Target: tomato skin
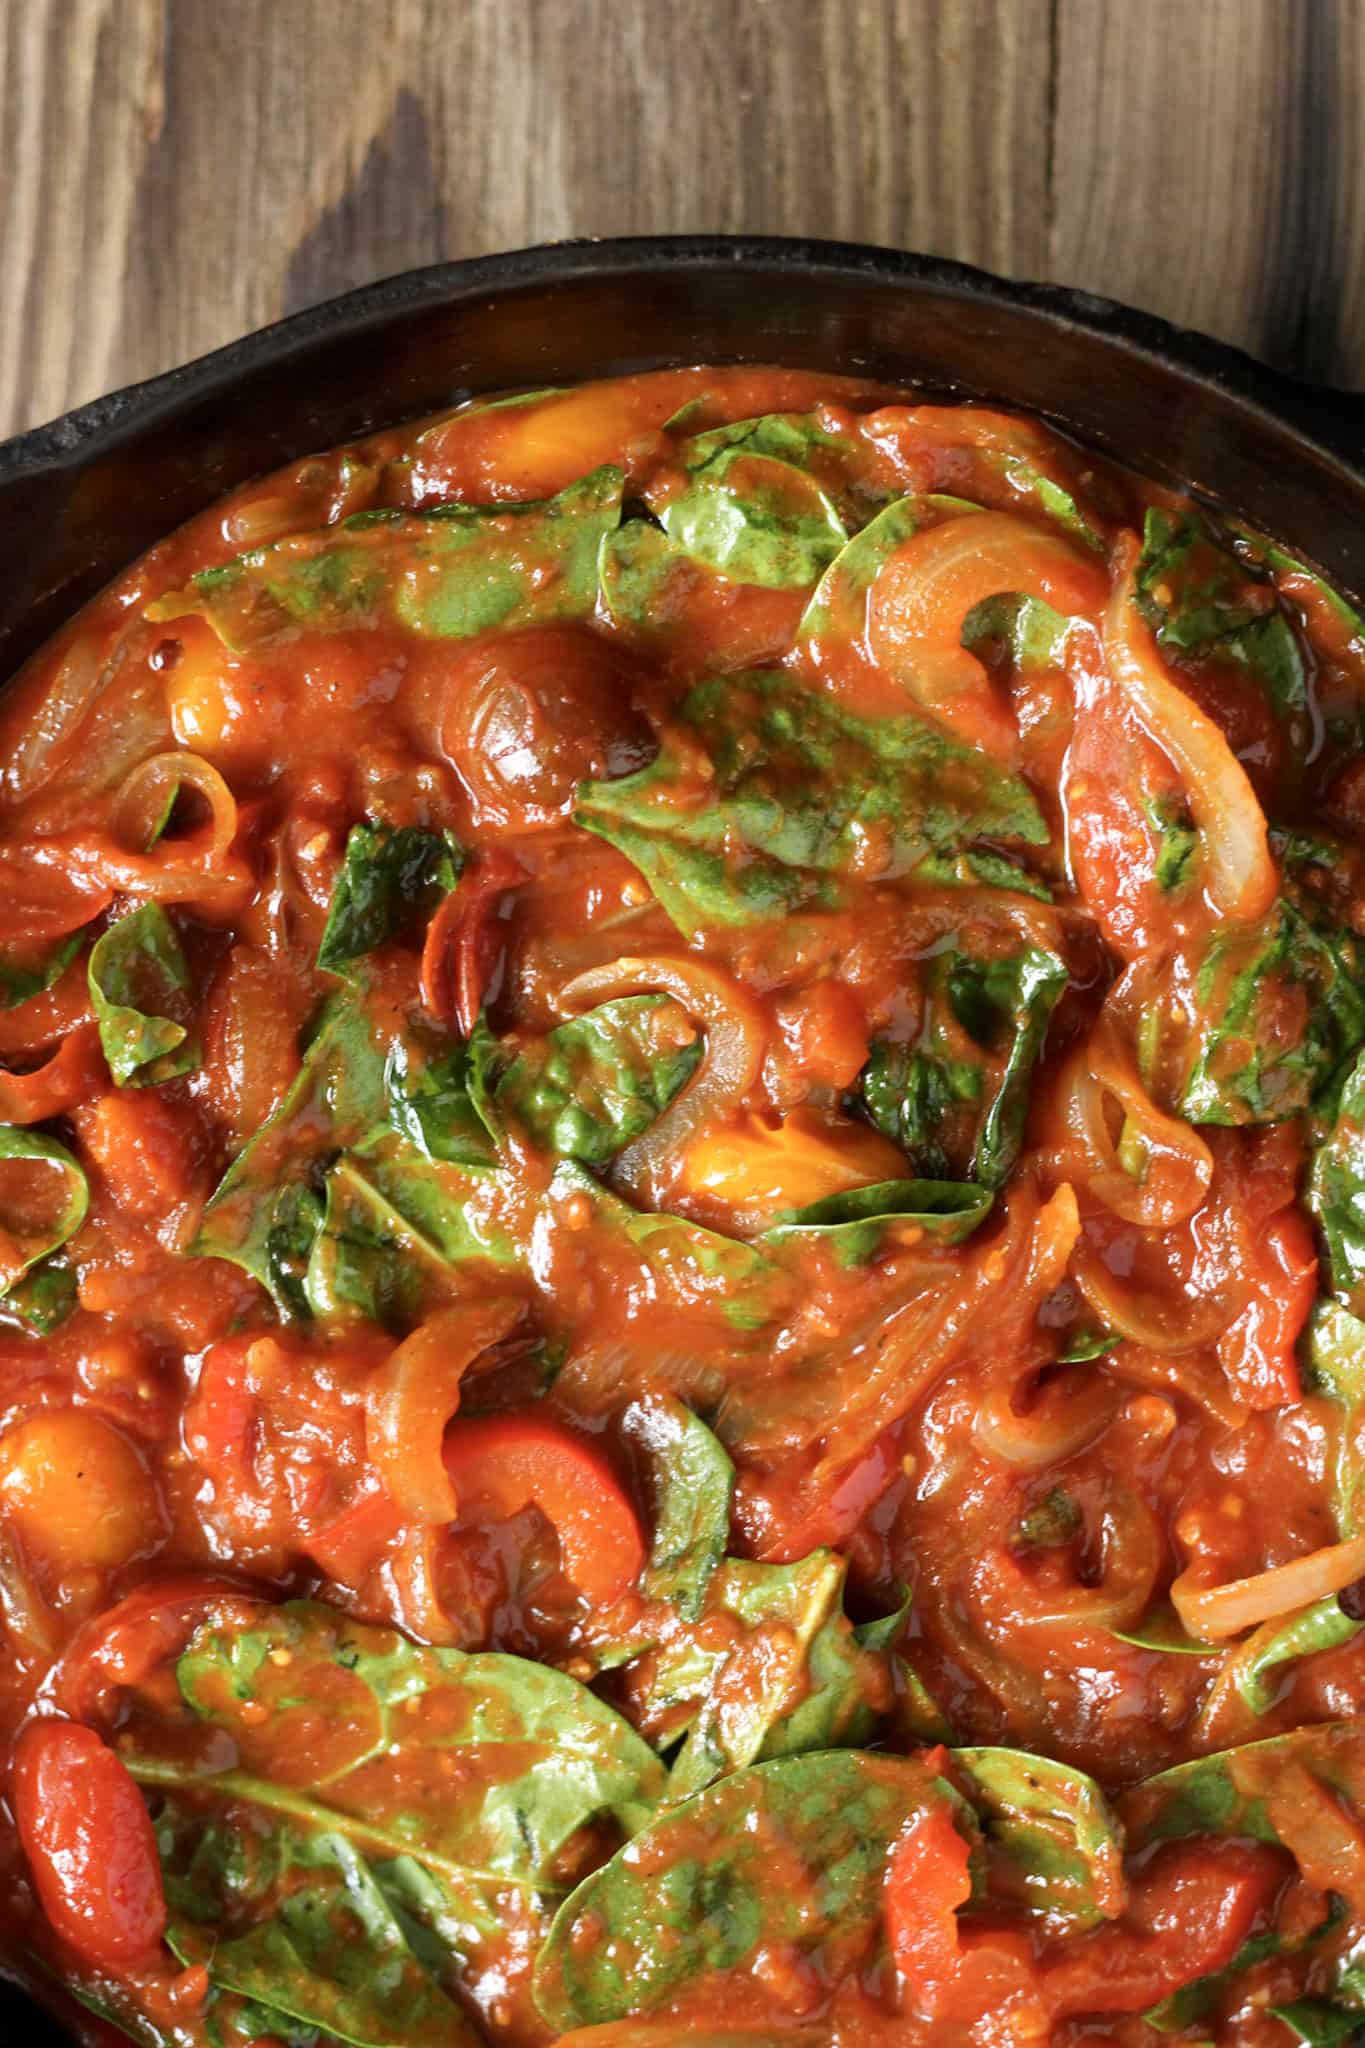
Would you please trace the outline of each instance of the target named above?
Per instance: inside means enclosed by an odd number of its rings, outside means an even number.
[[[1142,2012],[1193,1980],[1226,1967],[1250,1935],[1259,1914],[1268,1909],[1284,1879],[1284,1859],[1273,1850],[1241,1842],[1192,1839],[1173,1842],[1134,1876],[1129,1908],[1122,1921],[1097,1929],[1072,1943],[1040,1973],[1044,1996],[1054,2021],[1085,2013]]]
[[[500,1416],[458,1420],[444,1440],[446,1469],[455,1490],[461,1516],[505,1519],[534,1503],[557,1532],[564,1571],[582,1594],[596,1605],[610,1606],[636,1582],[646,1562],[638,1516],[603,1456],[561,1425],[542,1417]]]
[[[154,1961],[166,1925],[167,1913],[152,1824],[138,1788],[120,1761],[92,1730],[70,1721],[42,1720],[29,1724],[16,1745],[11,1785],[17,1827],[43,1909],[56,1932],[89,1964],[115,1972]]]
[[[1297,1403],[1301,1394],[1296,1342],[1313,1308],[1318,1293],[1318,1257],[1309,1223],[1299,1210],[1287,1210],[1274,1217],[1262,1232],[1260,1243],[1264,1258],[1252,1268],[1250,1297],[1238,1316],[1218,1340],[1218,1358],[1235,1391],[1255,1410]]]

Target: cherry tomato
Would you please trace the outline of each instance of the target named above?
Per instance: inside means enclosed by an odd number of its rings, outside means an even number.
[[[620,776],[645,764],[654,750],[648,727],[631,705],[631,673],[626,657],[603,638],[580,626],[543,626],[473,644],[455,659],[443,732],[444,748],[474,800],[476,821],[483,830],[540,831],[567,816],[581,780]]]
[[[29,1724],[16,1746],[12,1778],[12,1798],[18,1830],[43,1910],[57,1933],[89,1964],[116,1972],[153,1961],[166,1925],[167,1914],[153,1828],[138,1788],[114,1752],[90,1729],[68,1721],[44,1720]]]
[[[599,1606],[609,1606],[629,1589],[643,1569],[645,1553],[637,1514],[604,1458],[563,1426],[537,1415],[461,1419],[450,1428],[445,1441],[446,1468],[455,1490],[461,1518],[505,1519],[534,1504],[557,1531],[564,1571],[585,1598]]]

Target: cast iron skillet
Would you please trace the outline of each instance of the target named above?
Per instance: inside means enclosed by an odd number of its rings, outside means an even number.
[[[1365,597],[1365,397],[1301,385],[1220,344],[1083,292],[1008,282],[950,262],[855,245],[769,238],[686,237],[572,243],[417,270],[330,301],[154,380],[96,401],[0,446],[0,678],[6,677],[80,603],[163,534],[241,481],[298,456],[477,393],[699,361],[755,361],[860,373],[1040,413],[1087,443],[1161,480],[1190,486],[1307,556],[1356,597]],[[62,2048],[59,2034],[0,1986],[0,2039],[33,2048]]]

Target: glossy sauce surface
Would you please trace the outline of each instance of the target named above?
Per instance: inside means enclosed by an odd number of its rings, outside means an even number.
[[[7,1967],[99,2041],[518,2048],[979,2043],[1340,2040],[1365,1999],[1365,1599],[1365,1276],[1364,631],[1347,603],[1276,545],[1094,460],[1029,419],[780,370],[695,369],[482,404],[304,462],[241,491],[151,552],[31,663],[0,706],[0,1737],[13,1759],[0,1855]]]

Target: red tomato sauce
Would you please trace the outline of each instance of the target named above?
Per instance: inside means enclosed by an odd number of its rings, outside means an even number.
[[[472,404],[251,483],[149,552],[29,663],[0,704],[0,1670],[2,1966],[90,2044],[646,2048],[1189,2041],[1252,2048],[1343,2038],[1365,2003],[1365,1427],[1365,630],[1348,601],[1275,543],[1095,459],[1029,419],[789,370],[696,368]]]

